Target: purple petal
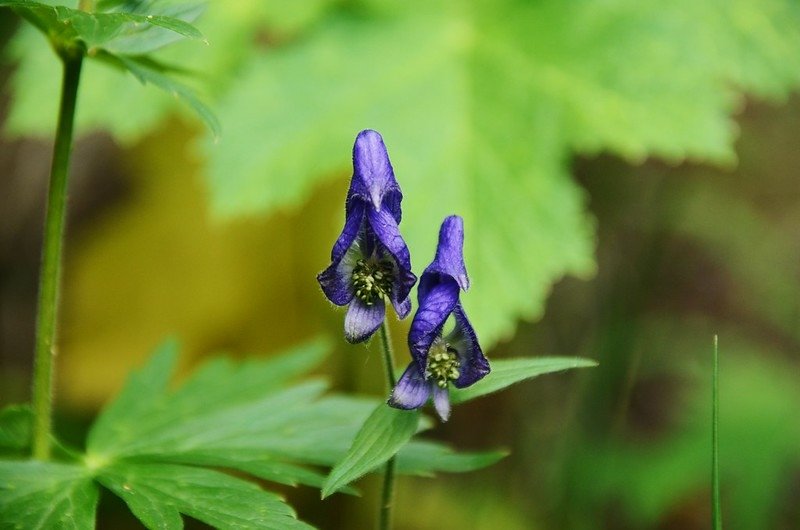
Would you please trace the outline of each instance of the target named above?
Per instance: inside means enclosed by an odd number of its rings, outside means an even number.
[[[410,313],[411,309],[411,302],[410,298],[406,298],[404,301],[400,302],[393,296],[391,296],[391,302],[399,318],[403,319]]]
[[[430,395],[431,387],[431,383],[425,379],[422,373],[416,363],[411,362],[395,386],[389,399],[388,404],[393,407],[407,410],[419,408],[426,403]]]
[[[373,130],[363,130],[358,135],[353,146],[353,162],[354,172],[348,195],[348,200],[354,197],[359,197],[363,202],[371,204],[375,211],[388,210],[398,224],[400,220],[400,203],[402,196],[391,165],[386,147],[380,134]]]
[[[458,352],[460,365],[460,376],[453,384],[458,388],[463,388],[473,384],[487,375],[490,371],[489,363],[482,351],[475,332],[459,302],[453,312],[455,319],[455,329],[445,340]]]
[[[331,260],[334,265],[338,263],[352,246],[358,235],[365,217],[365,205],[361,203],[355,202],[352,204],[348,204],[346,210],[346,217],[344,226],[342,232],[334,244],[331,253]]]
[[[412,356],[423,371],[426,367],[428,352],[435,338],[439,336],[447,319],[458,303],[459,288],[455,281],[448,278],[446,282],[438,284],[428,291],[425,297],[419,296],[419,306],[411,324],[408,339],[409,346]]]
[[[411,272],[410,254],[408,248],[399,231],[399,227],[389,211],[377,211],[370,209],[367,214],[367,222],[385,251],[391,256],[397,267],[397,276],[393,288],[393,297],[400,301],[406,300],[416,280],[416,276]]]
[[[385,312],[385,306],[382,299],[376,299],[372,305],[368,305],[355,296],[349,305],[345,320],[345,337],[347,341],[354,344],[367,340],[380,326],[384,320]]]
[[[470,287],[463,256],[463,244],[464,240],[463,221],[460,216],[449,216],[443,222],[440,229],[438,244],[434,260],[424,271],[419,285],[420,292],[424,294],[434,284],[448,277],[454,279],[462,290],[466,290]]]
[[[450,413],[450,409],[449,394],[446,388],[442,388],[434,384],[432,385],[433,393],[433,401],[435,410],[444,423],[448,420]]]
[[[317,275],[317,279],[326,297],[333,303],[340,306],[348,304],[354,298],[354,293],[352,277],[353,271],[359,259],[363,258],[362,243],[359,239],[356,239],[340,261],[333,263],[322,272]]]

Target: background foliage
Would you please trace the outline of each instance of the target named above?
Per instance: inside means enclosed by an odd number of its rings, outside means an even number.
[[[491,353],[586,355],[601,360],[601,369],[574,384],[522,390],[502,402],[510,409],[494,421],[477,405],[465,412],[512,433],[521,466],[506,469],[521,491],[538,492],[541,503],[511,496],[477,505],[514,528],[549,527],[590,528],[600,515],[610,527],[692,526],[692,514],[701,513],[706,481],[706,387],[711,330],[721,334],[723,499],[742,528],[793,527],[800,515],[789,507],[796,501],[798,420],[784,406],[796,401],[800,300],[797,184],[792,172],[798,161],[790,142],[798,119],[797,103],[774,110],[757,105],[744,114],[742,141],[734,145],[746,96],[783,105],[800,78],[800,5],[790,0],[682,1],[667,4],[629,0],[413,2],[303,0],[291,3],[242,0],[212,3],[198,24],[212,45],[201,52],[191,42],[163,50],[161,60],[200,73],[184,80],[203,88],[223,127],[221,138],[173,119],[173,112],[192,115],[152,87],[140,87],[116,71],[88,66],[78,111],[82,131],[109,130],[118,145],[88,140],[87,154],[112,153],[94,172],[120,186],[104,193],[91,183],[92,167],[83,170],[85,187],[73,197],[96,197],[84,224],[73,223],[64,326],[63,395],[73,404],[91,408],[121,384],[122,374],[165,332],[180,331],[193,355],[219,347],[271,351],[319,332],[336,333],[341,319],[320,300],[312,279],[323,266],[339,221],[354,132],[368,126],[383,132],[406,198],[403,228],[418,268],[432,256],[437,223],[450,212],[466,217],[467,261],[474,287],[463,300]],[[58,64],[40,36],[23,28],[5,48],[14,69],[5,132],[10,136],[50,136],[55,113]],[[342,387],[378,390],[378,381],[359,381],[359,374],[376,372],[377,359],[342,349],[346,359],[330,366]],[[432,490],[430,504],[459,520],[457,499],[469,497],[469,483],[460,479],[453,492]],[[499,444],[504,438],[478,434],[456,417],[443,435]],[[519,320],[540,317],[553,282],[566,275],[588,279],[592,282],[561,281],[540,324],[517,329]],[[10,370],[23,364],[24,341],[8,353]],[[697,162],[732,167],[739,160],[738,172],[719,172]],[[352,507],[336,513],[359,520]],[[10,265],[7,286],[18,282]],[[13,208],[2,209],[13,224]],[[492,481],[481,474],[481,490]]]

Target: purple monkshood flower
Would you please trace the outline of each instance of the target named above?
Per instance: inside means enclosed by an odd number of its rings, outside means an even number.
[[[467,290],[469,283],[463,258],[463,219],[458,216],[450,216],[442,223],[435,259],[422,274],[418,290],[418,308],[411,325],[408,341],[413,360],[403,374],[394,389],[388,402],[391,407],[410,410],[423,406],[431,396],[437,413],[443,421],[447,421],[450,411],[448,389],[450,382],[457,388],[468,387],[490,373],[489,363],[482,351],[475,332],[466,315],[459,299],[460,289]],[[454,322],[453,330],[443,337],[443,328],[452,314]]]
[[[364,342],[381,326],[385,315],[385,299],[388,298],[400,318],[405,318],[411,310],[409,294],[417,278],[411,271],[409,250],[399,231],[402,195],[396,179],[381,135],[373,130],[364,130],[357,135],[353,150],[353,174],[345,205],[345,225],[331,252],[331,265],[316,277],[326,297],[337,306],[349,305],[345,319],[345,338],[352,343]]]

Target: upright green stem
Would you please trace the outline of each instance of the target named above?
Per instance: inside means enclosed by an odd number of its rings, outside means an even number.
[[[395,469],[395,459],[393,456],[386,464],[382,491],[379,518],[379,530],[389,530],[391,527],[391,512],[393,500]],[[391,392],[396,383],[394,372],[394,363],[390,337],[387,323],[384,321],[380,329],[384,366],[386,370],[387,378],[387,386],[388,392]]]
[[[713,374],[712,407],[712,526],[713,530],[722,530],[722,524],[719,467],[719,365],[718,342],[718,336],[714,335],[714,342]]]
[[[82,55],[68,56],[64,53],[62,91],[47,200],[39,285],[35,347],[33,389],[34,424],[33,429],[33,457],[40,460],[49,460],[52,422],[53,359],[55,355],[55,341],[63,239],[65,221],[67,181],[72,142],[75,107],[82,63]]]

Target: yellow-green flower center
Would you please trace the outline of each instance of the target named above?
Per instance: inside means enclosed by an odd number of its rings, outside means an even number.
[[[427,375],[434,380],[439,387],[444,389],[447,388],[449,382],[457,380],[460,375],[460,364],[456,350],[440,338],[437,338],[429,350],[427,366]]]
[[[391,290],[394,273],[392,263],[388,260],[360,259],[357,263],[352,274],[353,285],[355,292],[355,296],[367,305],[373,305],[376,300],[385,296],[388,296]]]

